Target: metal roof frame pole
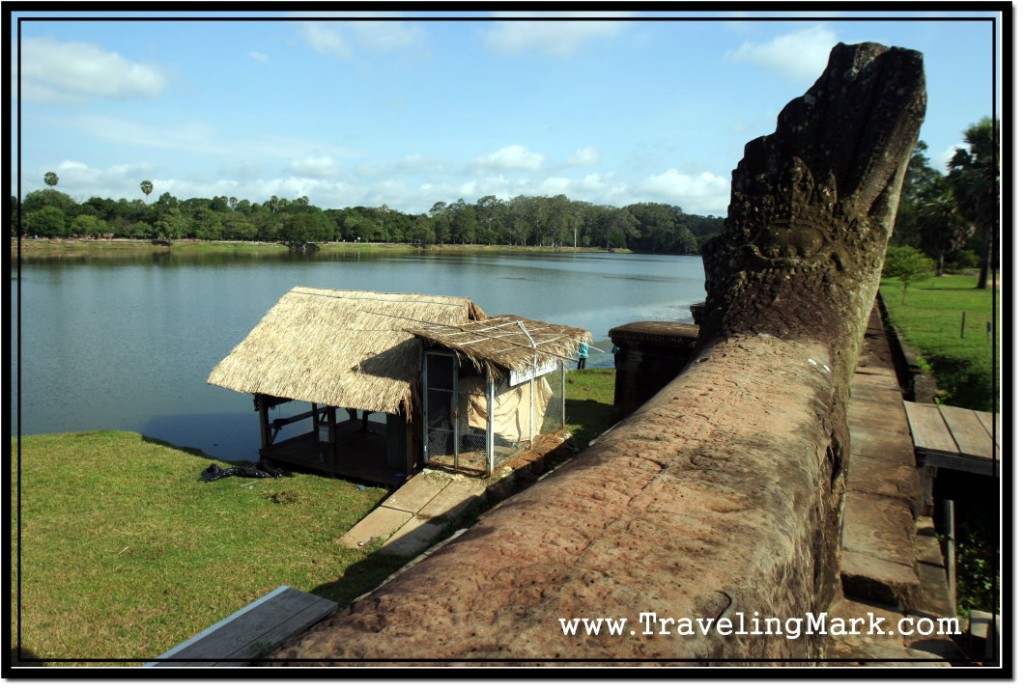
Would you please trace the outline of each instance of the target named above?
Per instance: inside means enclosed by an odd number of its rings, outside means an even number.
[[[459,371],[458,362],[454,351],[451,356],[452,360],[452,388],[451,407],[449,413],[452,424],[454,470],[459,471],[459,453],[461,432],[459,422],[459,399],[458,395],[459,383]]]
[[[531,379],[529,382],[530,410],[529,441],[530,449],[533,445],[534,435],[534,405],[535,391],[534,387],[535,383],[535,379]]]
[[[428,385],[428,353],[424,348],[421,352],[421,392],[422,398],[421,413],[423,438],[422,445],[422,460],[425,466],[429,461],[429,430],[428,426],[429,408]]]
[[[485,443],[488,466],[488,476],[494,473],[494,448],[493,433],[494,411],[494,396],[495,390],[493,378],[489,368],[486,368],[487,411],[487,426]]]
[[[517,325],[529,341],[534,352],[532,365],[534,377],[530,379],[530,386],[529,390],[530,400],[529,442],[530,449],[534,442],[534,411],[535,383],[537,367],[537,348],[536,343],[531,335],[524,325],[522,321],[516,321]]]
[[[566,424],[566,373],[565,360],[560,360],[561,382],[561,429],[564,429]]]

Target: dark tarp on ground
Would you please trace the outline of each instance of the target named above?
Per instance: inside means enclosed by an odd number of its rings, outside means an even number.
[[[265,465],[262,460],[259,464],[243,464],[226,468],[221,467],[216,464],[212,464],[204,470],[201,476],[201,480],[208,482],[231,476],[236,476],[252,478],[278,478],[282,476],[283,472],[275,468]]]

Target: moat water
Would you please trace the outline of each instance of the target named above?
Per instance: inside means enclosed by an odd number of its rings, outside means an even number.
[[[692,322],[689,306],[704,299],[704,272],[700,257],[570,253],[502,254],[489,252],[473,254],[362,255],[344,259],[276,257],[169,257],[128,261],[56,261],[13,266],[11,283],[12,369],[12,435],[107,429],[130,430],[228,460],[256,460],[260,436],[250,396],[206,384],[209,373],[287,291],[296,286],[332,289],[407,292],[470,297],[489,314],[508,314],[589,329],[596,339],[588,367],[612,367],[608,329],[631,321],[652,320]]]

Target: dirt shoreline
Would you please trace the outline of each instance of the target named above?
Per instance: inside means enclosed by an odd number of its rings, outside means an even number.
[[[80,239],[11,238],[10,257],[30,260],[39,259],[129,257],[156,255],[237,254],[285,254],[290,250],[281,243],[250,241],[180,240],[168,245],[147,240],[125,239]],[[433,245],[423,246],[401,243],[372,243],[333,242],[320,244],[319,255],[344,255],[356,253],[394,253],[417,252],[443,253],[486,252],[547,252],[630,253],[623,249],[609,250],[589,248],[488,245]]]

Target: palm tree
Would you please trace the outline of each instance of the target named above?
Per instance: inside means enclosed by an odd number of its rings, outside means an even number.
[[[987,287],[989,268],[997,266],[993,250],[998,241],[999,225],[998,213],[999,153],[998,149],[999,127],[998,121],[986,117],[966,130],[963,137],[968,148],[958,148],[948,165],[950,182],[960,215],[965,221],[985,233],[985,245],[981,260],[981,268],[977,287],[983,289]]]
[[[943,276],[946,253],[962,249],[967,243],[974,231],[970,224],[966,223],[957,210],[957,206],[948,179],[939,177],[930,183],[922,197],[918,211],[921,225],[921,237],[924,247],[930,247],[937,261],[936,275]]]
[[[59,179],[57,174],[53,172],[47,172],[44,176],[44,183],[51,187],[55,187],[58,183]]]
[[[153,185],[151,181],[147,180],[143,180],[140,185],[141,190],[143,191],[147,198],[152,193],[153,189]]]

